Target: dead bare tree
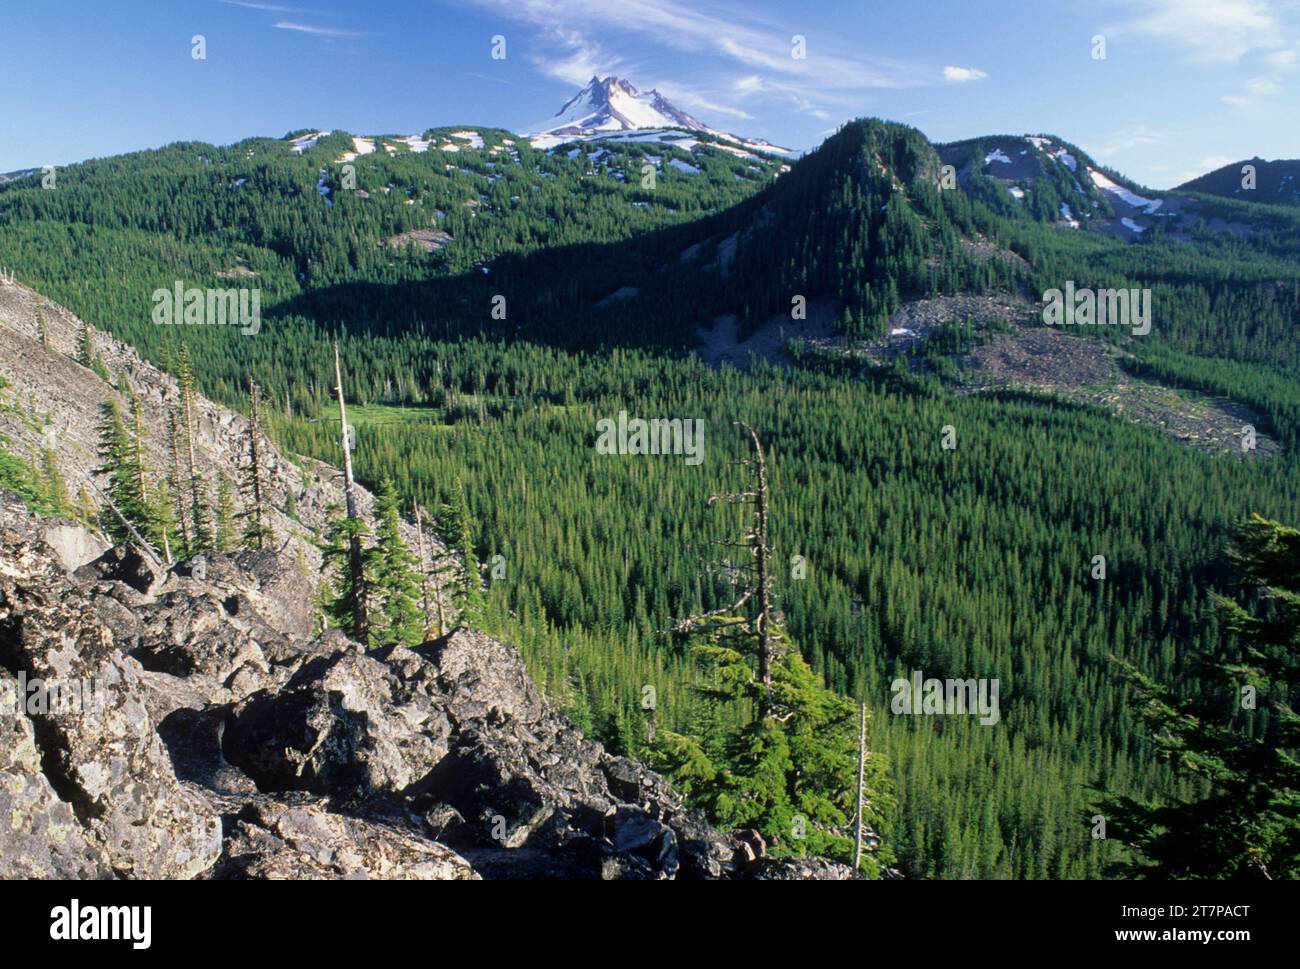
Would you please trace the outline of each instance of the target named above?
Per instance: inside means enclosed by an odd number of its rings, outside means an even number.
[[[121,523],[130,535],[135,543],[152,563],[159,568],[164,567],[165,563],[151,544],[146,540],[132,523],[110,498],[98,487],[91,472],[75,456],[70,460],[75,470],[81,474],[85,482],[96,495]]]
[[[762,690],[759,715],[765,718],[774,714],[771,696],[772,668],[778,647],[773,632],[774,613],[769,528],[770,497],[765,454],[757,433],[744,421],[736,421],[750,437],[752,456],[739,462],[754,482],[752,489],[711,495],[708,504],[745,504],[753,506],[751,525],[738,539],[714,543],[724,548],[748,551],[753,559],[752,565],[740,565],[737,570],[750,578],[743,582],[735,600],[726,606],[679,622],[672,631],[681,635],[707,628],[735,627],[740,632],[750,632],[756,640],[758,675]]]
[[[417,501],[413,497],[412,502],[412,510],[417,532],[417,546],[419,565],[419,571],[421,583],[422,607],[426,628],[429,621],[429,609],[428,578],[426,572],[426,562],[421,512]]]
[[[853,867],[855,872],[860,870],[861,855],[863,846],[864,810],[864,789],[865,767],[867,754],[866,743],[866,735],[867,715],[866,704],[862,703],[861,708],[856,805],[855,842],[853,861]]]
[[[360,641],[366,641],[368,625],[363,553],[360,533],[354,528],[350,533],[348,563],[349,573],[347,610],[354,620],[353,636]],[[334,394],[338,403],[345,490],[347,520],[354,522],[360,518],[351,458],[351,430],[348,426],[337,339],[333,345],[335,380]]]

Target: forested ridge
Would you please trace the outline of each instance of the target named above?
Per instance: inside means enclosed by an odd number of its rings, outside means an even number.
[[[644,686],[656,687],[655,731],[691,736],[712,750],[749,720],[748,705],[708,701],[695,648],[664,633],[679,619],[725,607],[736,585],[732,566],[712,543],[736,534],[742,512],[708,507],[708,496],[737,486],[748,443],[733,421],[757,429],[771,469],[775,593],[792,642],[835,692],[868,703],[870,748],[889,768],[895,806],[879,824],[900,869],[915,877],[1097,877],[1129,857],[1115,840],[1090,837],[1097,790],[1156,800],[1199,796],[1202,786],[1165,766],[1115,664],[1191,698],[1211,694],[1194,654],[1223,655],[1230,640],[1210,600],[1234,575],[1222,556],[1233,527],[1250,513],[1299,522],[1300,352],[1300,217],[1286,210],[1224,200],[1266,229],[1249,237],[1148,238],[1134,245],[1053,226],[1034,208],[1004,211],[971,193],[937,187],[939,155],[913,128],[859,121],[785,172],[707,148],[690,154],[700,174],[672,170],[661,145],[537,152],[503,132],[485,131],[482,150],[362,155],[354,161],[361,198],[341,185],[334,160],[352,141],[338,133],[295,156],[284,142],[259,139],[224,148],[191,144],[70,167],[51,192],[33,178],[0,187],[0,259],[29,284],[176,372],[184,340],[200,390],[246,410],[248,381],[262,386],[264,428],[288,450],[340,461],[329,346],[339,339],[356,429],[355,473],[372,486],[391,478],[394,508],[455,509],[463,491],[472,555],[484,564],[483,626],[520,644],[541,686],[583,727],[627,754],[663,757],[642,702]],[[1284,450],[1269,461],[1204,454],[1097,410],[1018,393],[970,396],[904,365],[872,371],[817,359],[793,368],[711,369],[686,353],[698,326],[727,311],[752,325],[790,310],[792,295],[833,298],[846,333],[870,337],[908,297],[960,292],[1040,293],[1069,279],[1081,286],[1150,286],[1159,315],[1150,337],[1126,341],[1134,372],[1237,399],[1262,413]],[[255,339],[223,327],[159,327],[149,321],[150,293],[179,279],[192,286],[261,286],[267,318]],[[964,717],[896,717],[889,712],[890,681],[918,669],[928,677],[1000,679],[1003,719],[994,729]],[[704,421],[707,460],[601,455],[593,448],[596,422],[620,412]],[[392,236],[435,226],[452,239],[433,252],[389,245]],[[972,239],[1005,254],[991,259],[970,255]],[[650,190],[637,177],[647,159],[659,174]],[[1263,737],[1275,726],[1257,717],[1243,729]],[[1106,579],[1093,578],[1096,555],[1107,559]],[[603,303],[623,286],[638,294]]]

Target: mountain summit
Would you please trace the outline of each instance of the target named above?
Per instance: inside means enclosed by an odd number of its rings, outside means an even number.
[[[627,80],[612,76],[601,78],[593,76],[588,85],[567,102],[554,117],[538,126],[539,132],[560,135],[584,135],[599,132],[669,127],[677,127],[701,131],[709,130],[704,124],[672,104],[656,90],[642,93]]]
[[[1178,186],[1178,191],[1192,191],[1244,201],[1253,201],[1281,205],[1300,205],[1300,159],[1282,159],[1270,161],[1256,157],[1231,163]]]
[[[562,106],[556,115],[527,129],[534,147],[545,148],[573,140],[615,136],[625,132],[661,132],[668,129],[682,129],[707,135],[725,141],[783,153],[787,152],[759,139],[746,139],[711,128],[673,104],[656,89],[643,93],[627,80],[610,75],[603,78],[594,75],[586,86]]]

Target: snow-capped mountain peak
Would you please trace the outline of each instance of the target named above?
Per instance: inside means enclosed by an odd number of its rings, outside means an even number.
[[[548,148],[569,141],[615,136],[624,132],[648,132],[682,129],[709,135],[724,141],[753,147],[773,153],[789,153],[760,139],[751,141],[709,127],[673,104],[655,88],[643,93],[627,80],[610,75],[603,78],[595,76],[551,118],[530,127],[527,131],[535,148]]]
[[[585,88],[566,103],[554,117],[534,127],[534,134],[583,136],[597,132],[620,131],[666,127],[678,127],[702,131],[708,130],[706,126],[690,115],[674,106],[656,90],[642,93],[628,81],[611,75],[602,79],[594,76]]]

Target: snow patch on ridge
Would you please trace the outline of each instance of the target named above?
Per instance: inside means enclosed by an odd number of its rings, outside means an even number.
[[[315,146],[321,138],[329,135],[333,132],[327,131],[318,131],[292,139],[290,143],[292,152],[300,155]]]
[[[1144,209],[1144,214],[1150,215],[1155,213],[1163,204],[1163,200],[1151,200],[1138,195],[1125,187],[1119,185],[1097,170],[1090,168],[1088,170],[1094,184],[1102,190],[1121,199],[1124,203],[1132,207]]]

